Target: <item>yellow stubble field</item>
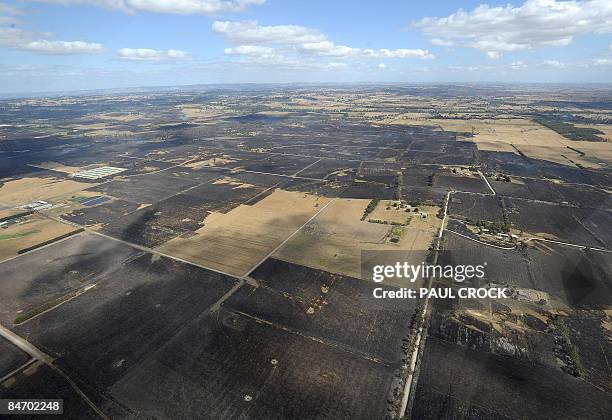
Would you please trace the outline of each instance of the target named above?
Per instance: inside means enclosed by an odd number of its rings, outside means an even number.
[[[299,229],[328,203],[330,199],[299,192],[290,192],[278,189],[254,205],[241,205],[225,214],[214,213],[205,218],[205,225],[192,236],[175,238],[159,247],[159,251],[206,267],[237,276],[244,276],[284,241]]]
[[[441,221],[435,217],[438,207],[424,208],[430,214],[424,220],[413,214],[407,227],[361,221],[363,212],[370,200],[352,199],[337,199],[323,211],[306,227],[293,237],[273,255],[276,258],[330,272],[361,278],[361,251],[398,251],[409,261],[419,263],[425,260]],[[398,242],[394,243],[388,240],[392,237],[398,238]],[[381,252],[380,257],[382,262],[385,253]],[[395,253],[392,258],[396,258]]]

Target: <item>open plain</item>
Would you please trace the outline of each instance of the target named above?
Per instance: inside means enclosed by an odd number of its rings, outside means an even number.
[[[64,398],[68,418],[462,418],[609,418],[612,411],[612,230],[612,142],[612,93],[608,88],[558,89],[551,86],[313,86],[300,87],[209,87],[3,100],[0,106],[0,167],[0,398]],[[488,288],[499,284],[512,290],[511,299],[373,299],[374,290],[450,284],[433,276],[414,283],[399,279],[373,284],[363,263],[389,264],[399,258],[411,264],[430,262],[453,265],[488,263],[485,277],[465,284]]]

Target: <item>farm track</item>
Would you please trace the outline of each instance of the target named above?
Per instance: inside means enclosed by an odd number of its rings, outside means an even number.
[[[239,281],[236,286],[226,293],[213,307],[218,308],[223,301],[228,298],[248,280],[250,274],[294,236],[313,220],[336,199],[332,199],[315,214],[257,263],[244,276],[237,276],[160,252],[152,248],[136,244],[110,236],[89,228],[84,228],[85,232],[119,242],[140,250],[235,278]],[[0,334],[32,356],[36,360],[45,363],[64,377],[89,406],[102,417],[107,418],[77,386],[73,381],[58,368],[53,365],[53,360],[19,336],[0,326]],[[401,403],[401,416],[405,415],[413,390],[416,386],[418,375],[416,369],[426,338],[426,328],[421,321],[415,339],[414,351],[410,356],[409,375],[406,381]],[[483,173],[478,169],[478,174],[486,183],[490,193],[450,190],[446,196],[442,221],[436,240],[434,259],[434,265],[437,261],[444,231],[463,237],[483,245],[504,250],[511,250],[517,247],[502,247],[480,241],[444,227],[448,219],[448,207],[452,195],[457,192],[483,196],[495,196],[496,192]],[[291,175],[246,170],[239,170],[241,172],[313,181],[326,181],[319,178],[301,177],[299,174],[320,162],[327,159],[335,159],[328,157],[290,154],[270,152],[256,152],[274,155],[307,157],[319,159]],[[539,241],[603,252],[612,252],[606,249],[589,247],[578,244],[535,237],[531,237],[524,242]],[[422,322],[428,315],[429,305],[429,296],[424,301],[420,317]],[[184,166],[194,160],[189,160],[151,173],[158,173]],[[547,201],[523,198],[512,199],[544,204],[559,204]],[[64,224],[81,227],[81,225],[45,215],[46,217]],[[221,173],[232,174],[232,170],[228,168],[214,168]],[[207,183],[208,181],[176,193],[179,194]],[[377,160],[355,159],[361,162],[382,162]],[[423,164],[419,166],[432,166],[439,167],[439,164]],[[259,193],[262,194],[279,184],[277,184]],[[14,374],[32,362],[30,361],[25,365],[19,368]],[[431,287],[432,279],[430,277],[427,287]],[[142,158],[126,156],[135,159],[151,160]],[[366,147],[354,146],[361,149]],[[129,176],[141,176],[141,174]]]
[[[68,383],[74,390],[94,412],[104,419],[108,419],[108,418],[77,385],[73,380],[58,367],[54,363],[54,359],[18,335],[1,325],[0,326],[0,335],[20,349],[29,354],[34,359],[43,363],[56,372],[68,382]],[[22,368],[28,367],[25,365],[18,370],[14,372],[14,374],[20,372]]]

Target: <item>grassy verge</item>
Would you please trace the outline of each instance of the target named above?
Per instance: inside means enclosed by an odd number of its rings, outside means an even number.
[[[40,306],[39,306],[17,316],[13,322],[16,325],[20,324],[50,309],[76,296],[80,293],[80,290],[75,290],[66,294],[55,299],[49,301]]]
[[[29,231],[19,232],[11,234],[0,234],[0,240],[5,240],[18,238],[26,236],[32,234],[40,232],[40,230],[31,230]]]

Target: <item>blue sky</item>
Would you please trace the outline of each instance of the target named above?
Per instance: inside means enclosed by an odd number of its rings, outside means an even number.
[[[0,0],[0,94],[124,87],[208,83],[276,82],[476,82],[485,81],[524,82],[612,82],[612,0],[565,1],[535,0],[504,2],[443,1],[419,2],[399,1],[179,0]]]

